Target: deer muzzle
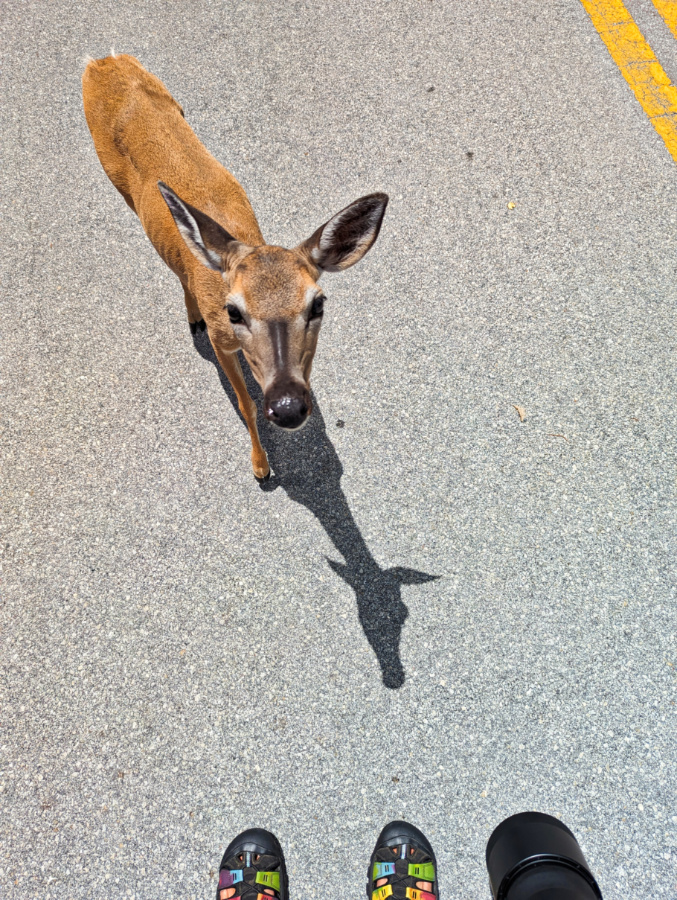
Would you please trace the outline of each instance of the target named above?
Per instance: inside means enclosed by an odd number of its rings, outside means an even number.
[[[309,391],[306,386],[297,382],[289,382],[278,384],[273,384],[264,396],[264,414],[269,421],[281,428],[288,430],[296,430],[303,426],[312,410],[312,404]]]

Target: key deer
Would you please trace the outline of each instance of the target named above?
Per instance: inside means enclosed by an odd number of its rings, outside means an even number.
[[[83,99],[86,118],[102,168],[140,221],[157,252],[182,283],[190,330],[206,328],[217,358],[234,390],[251,438],[253,473],[260,480],[270,477],[270,467],[258,435],[256,405],[248,394],[237,353],[241,349],[263,393],[264,417],[284,430],[301,428],[311,413],[310,376],[326,298],[318,283],[323,272],[339,272],[357,263],[376,242],[389,198],[383,192],[362,197],[336,214],[293,250],[266,244],[247,196],[238,181],[205,149],[184,118],[183,110],[160,81],[130,55],[114,55],[89,62],[83,75]]]

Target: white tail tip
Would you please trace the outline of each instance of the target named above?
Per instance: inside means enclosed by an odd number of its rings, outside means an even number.
[[[88,54],[81,59],[81,63],[84,70],[92,63],[96,63],[97,59]],[[114,48],[111,48],[110,57],[117,58]]]

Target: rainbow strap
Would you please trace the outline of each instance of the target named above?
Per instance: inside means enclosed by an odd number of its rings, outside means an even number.
[[[393,894],[393,890],[392,885],[388,884],[376,889],[372,893],[372,900],[385,900]]]
[[[219,880],[219,890],[230,887],[243,881],[243,871],[224,869],[220,871]],[[256,875],[255,883],[260,884],[273,889],[279,893],[280,887],[280,872],[258,872]],[[259,894],[257,899],[262,898],[265,900],[275,900],[270,895],[264,894]]]
[[[381,878],[392,875],[396,873],[396,864],[393,862],[375,862],[373,869],[373,880],[375,881]]]
[[[416,878],[420,880],[431,882],[435,880],[435,869],[433,863],[425,863],[421,864],[408,864],[408,875]]]
[[[437,900],[433,893],[420,890],[412,888],[406,888],[406,894],[407,900]]]
[[[235,870],[221,869],[219,877],[219,890],[226,888],[231,887],[235,884],[243,881],[243,874],[242,870]]]
[[[415,878],[419,881],[433,882],[435,878],[435,868],[433,862],[418,864],[408,864],[408,876]],[[381,878],[396,874],[396,863],[374,863],[373,870],[373,878],[374,882]],[[436,900],[435,893],[408,887],[406,891],[406,900]],[[385,900],[393,894],[392,884],[388,884],[374,890],[372,894],[372,900]]]
[[[276,871],[267,872],[264,871],[256,873],[255,883],[260,884],[273,889],[279,893],[280,887],[280,873]]]

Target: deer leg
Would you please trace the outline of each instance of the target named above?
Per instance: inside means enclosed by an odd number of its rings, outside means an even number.
[[[196,300],[194,296],[187,286],[183,283],[184,297],[191,333],[195,334],[198,328],[204,331],[205,324]]]
[[[266,453],[260,442],[257,426],[257,409],[256,405],[248,393],[240,363],[236,353],[223,353],[214,347],[219,362],[230,382],[237,396],[239,408],[246,422],[252,444],[251,460],[255,477],[260,480],[266,480],[270,475],[270,469]]]

